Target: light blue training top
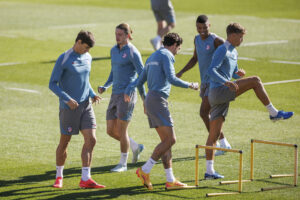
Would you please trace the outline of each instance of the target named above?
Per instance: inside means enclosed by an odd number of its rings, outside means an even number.
[[[237,79],[241,77],[236,74],[235,74],[238,70],[237,59],[238,61],[238,53],[234,46],[232,45],[227,41],[224,44],[219,46],[216,50],[213,56],[211,65],[210,66],[208,70],[208,74],[210,78],[210,88],[215,88],[223,85],[228,81],[229,81],[233,78]]]
[[[92,57],[88,52],[83,54],[78,54],[72,48],[59,56],[53,69],[51,77],[49,83],[49,89],[53,91],[59,98],[60,104],[60,108],[68,108],[70,107],[66,104],[71,98],[77,101],[79,104],[85,101],[90,97],[92,98],[96,96],[90,84],[89,79],[91,67]]]
[[[143,70],[143,64],[140,52],[137,49],[133,44],[129,43],[121,48],[120,50],[118,45],[116,45],[112,48],[110,53],[111,55],[111,71],[108,79],[102,88],[106,89],[113,85],[112,90],[112,94],[120,94],[124,93],[129,84],[133,82],[137,79],[137,74],[140,75]],[[137,87],[142,98],[146,96],[145,89],[143,85]]]
[[[217,35],[212,33],[204,40],[202,40],[200,35],[197,35],[195,38],[195,45],[197,56],[200,74],[201,84],[205,83],[209,83],[209,77],[207,73],[207,72],[212,60],[213,54],[215,51],[215,47],[214,42],[217,36]]]
[[[175,58],[173,54],[167,49],[162,47],[151,55],[147,60],[143,71],[137,80],[133,83],[130,86],[126,92],[127,95],[130,95],[133,89],[137,86],[141,86],[147,81],[149,91],[155,91],[160,93],[163,97],[168,98],[170,94],[171,84],[179,87],[186,88],[190,87],[190,83],[184,81],[180,79],[175,76],[175,71],[174,66]]]

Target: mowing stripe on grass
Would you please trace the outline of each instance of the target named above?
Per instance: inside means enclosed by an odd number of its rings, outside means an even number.
[[[271,82],[263,83],[263,85],[268,85],[279,84],[284,83],[295,82],[299,82],[300,80],[300,79],[294,79],[296,80],[291,80],[277,81]]]
[[[40,92],[36,90],[27,89],[19,88],[11,88],[5,87],[5,89],[18,91],[31,93],[40,94]]]

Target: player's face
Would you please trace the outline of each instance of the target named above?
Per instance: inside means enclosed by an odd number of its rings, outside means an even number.
[[[80,54],[85,54],[83,53],[89,52],[90,48],[91,48],[88,44],[84,43],[83,44],[81,40],[78,40],[75,45],[75,51]]]
[[[209,34],[209,30],[210,26],[209,22],[205,22],[207,23],[196,23],[197,32],[198,32],[202,39],[203,38],[207,38]]]
[[[241,46],[239,45],[243,42],[243,38],[244,34],[242,33],[233,33],[232,36],[232,42],[231,42],[233,46],[237,46],[235,47]]]
[[[172,49],[170,49],[173,54],[174,55],[178,54],[179,50],[180,52],[181,46],[182,45],[177,46],[176,42],[171,48]]]
[[[116,37],[116,41],[118,45],[125,45],[128,41],[128,34],[126,34],[124,30],[120,29],[117,28],[115,32]]]

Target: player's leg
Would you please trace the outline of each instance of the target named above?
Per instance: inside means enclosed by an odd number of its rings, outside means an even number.
[[[202,119],[209,133],[209,113],[211,108],[209,103],[208,96],[209,85],[202,84],[201,87],[201,91],[200,95],[202,98],[202,100],[200,108],[200,116]],[[223,148],[226,148],[231,149],[231,146],[225,137],[222,130],[221,131],[219,138],[220,144],[217,142],[217,146],[219,146]],[[221,155],[225,153],[224,151],[216,151],[215,155]]]
[[[224,120],[224,117],[222,116],[210,121],[210,129],[208,139],[207,138],[206,146],[216,146],[216,143],[220,135],[220,134]],[[214,150],[206,149],[206,168],[205,179],[210,179],[225,178],[214,171]]]
[[[69,135],[61,134],[59,143],[56,150],[56,180],[53,186],[53,187],[57,188],[61,188],[63,185],[63,172],[64,166],[67,156],[67,147],[71,139],[72,135]]]
[[[56,165],[59,166],[63,166],[65,163],[65,161],[67,157],[67,147],[71,139],[72,135],[69,135],[61,134],[60,139],[60,141],[56,150]]]
[[[107,128],[107,134],[111,137],[119,141],[120,141],[121,136],[120,135],[120,134],[117,129],[117,119],[114,119],[110,120],[106,120]]]
[[[165,24],[164,21],[162,23],[158,25],[158,30],[157,32],[160,37],[161,35],[161,38],[168,33],[175,27],[175,23],[173,22]]]
[[[202,99],[202,101],[200,107],[200,116],[202,119],[208,131],[209,131],[209,117],[210,105],[208,100],[208,96],[204,96]]]
[[[270,115],[270,119],[274,121],[284,119],[288,119],[293,116],[293,112],[289,112],[279,111],[275,108],[271,102],[265,89],[259,77],[255,76],[251,76],[253,77],[249,77],[237,80],[236,83],[238,86],[238,91],[236,92],[236,96],[238,96],[242,94],[251,89],[253,89],[257,97],[261,102],[268,110]]]
[[[163,164],[166,176],[166,183],[165,187],[167,188],[178,187],[184,187],[187,185],[183,183],[182,183],[178,180],[175,177],[173,173],[172,164],[172,153],[171,149],[174,144],[175,144],[176,140],[175,132],[174,131],[173,127],[166,127],[166,130],[165,128],[161,129],[158,128],[156,129],[160,137],[161,141],[161,142],[166,141],[168,141],[168,145],[169,143],[171,146],[166,152],[161,155],[161,157]],[[170,139],[165,137],[170,137],[171,135],[171,142]],[[153,153],[157,153],[156,154],[159,152],[155,152],[156,148]]]
[[[129,121],[128,121],[117,119],[117,131],[120,135],[120,149],[121,151],[120,160],[117,166],[110,170],[113,172],[120,172],[127,171],[127,164],[129,148],[129,143],[130,143],[127,129],[129,124]]]
[[[81,157],[82,161],[82,176],[79,185],[82,188],[102,188],[106,187],[97,183],[91,178],[91,166],[93,151],[94,147],[96,144],[96,129],[82,129],[81,132],[84,138],[84,143],[82,149]]]

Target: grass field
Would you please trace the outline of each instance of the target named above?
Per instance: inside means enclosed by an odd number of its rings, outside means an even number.
[[[0,142],[0,199],[206,199],[205,194],[209,192],[237,191],[237,185],[219,186],[217,181],[200,181],[199,189],[164,191],[165,176],[162,164],[158,163],[151,172],[151,179],[154,186],[154,191],[148,191],[142,187],[134,171],[148,159],[159,140],[155,130],[149,129],[147,119],[143,112],[141,100],[137,103],[129,130],[130,136],[146,147],[137,165],[130,165],[127,172],[116,174],[109,171],[119,160],[119,144],[105,133],[105,113],[112,89],[103,94],[103,101],[94,107],[98,123],[97,136],[98,141],[94,151],[92,169],[92,175],[95,180],[108,187],[103,190],[84,190],[78,188],[81,172],[81,162],[80,155],[83,142],[82,136],[74,136],[68,149],[68,157],[64,172],[64,186],[61,190],[52,188],[55,176],[55,152],[59,139],[58,110],[58,99],[48,88],[48,83],[52,69],[58,56],[73,45],[76,35],[80,29],[87,29],[93,32],[96,38],[96,45],[90,52],[94,58],[91,75],[91,83],[94,90],[105,82],[110,71],[109,50],[115,44],[114,27],[121,22],[127,22],[133,27],[133,44],[141,51],[144,61],[153,52],[149,41],[156,33],[156,25],[148,0],[108,0],[0,0]],[[300,79],[300,2],[296,0],[242,0],[212,0],[208,1],[190,0],[173,0],[177,19],[177,27],[173,30],[183,36],[182,54],[176,56],[176,70],[181,69],[189,59],[193,49],[193,39],[196,34],[195,21],[198,14],[207,13],[212,24],[211,31],[225,38],[225,28],[229,22],[239,22],[247,28],[244,45],[238,48],[240,58],[238,65],[246,70],[247,76],[259,75],[264,83],[278,81]],[[290,110],[296,112],[292,119],[275,123],[270,122],[267,111],[260,103],[252,91],[244,94],[232,103],[223,131],[233,148],[244,150],[244,179],[249,178],[250,168],[250,139],[257,139],[300,144],[300,82],[267,85],[266,89],[274,105],[279,109]],[[199,116],[199,107],[201,100],[197,92],[173,87],[169,100],[171,113],[174,119],[177,142],[173,148],[173,168],[176,177],[192,186],[195,182],[195,158],[194,145],[199,144],[204,145],[207,137],[207,132]],[[300,186],[288,189],[260,192],[261,187],[292,184],[292,178],[268,179],[269,174],[293,173],[293,150],[289,148],[257,144],[255,151],[255,181],[243,184],[243,194],[232,196],[215,197],[212,199],[300,199]],[[225,180],[233,180],[238,178],[238,156],[232,153],[216,157],[216,170],[225,176]],[[199,81],[198,66],[183,75],[184,80]],[[204,151],[200,151],[200,180],[205,171]],[[29,92],[17,90],[21,88],[33,91]]]

